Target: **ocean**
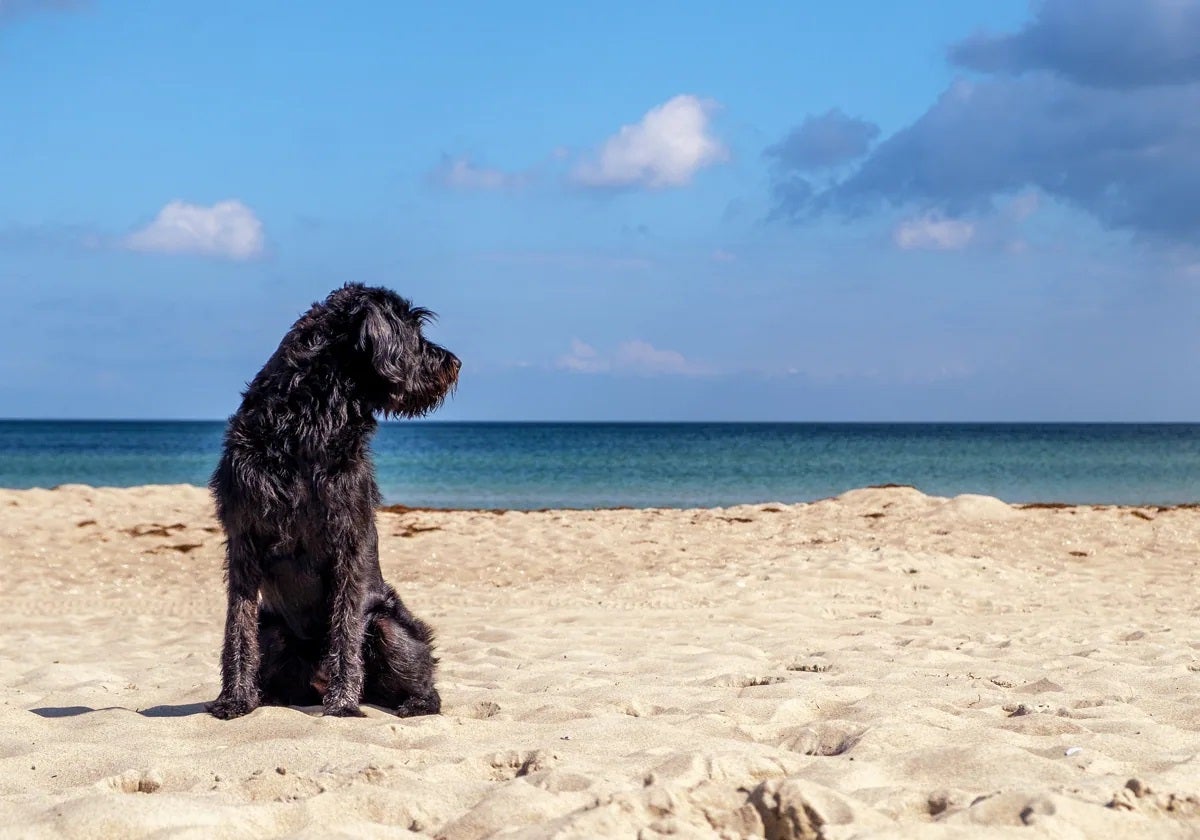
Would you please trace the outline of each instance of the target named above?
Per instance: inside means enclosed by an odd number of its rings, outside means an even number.
[[[449,508],[555,508],[724,506],[741,503],[809,501],[877,483],[912,484],[927,493],[946,496],[968,493],[993,495],[1010,502],[1056,502],[1122,504],[1169,504],[1200,501],[1200,424],[570,423],[491,423],[409,422],[381,424],[373,445],[379,483],[388,503]],[[205,484],[218,458],[223,422],[77,421],[0,421],[0,487],[51,487],[69,482],[114,487],[147,484]]]

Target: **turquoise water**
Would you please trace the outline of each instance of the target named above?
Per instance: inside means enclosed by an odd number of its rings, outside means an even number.
[[[877,483],[911,484],[930,494],[984,493],[1014,502],[1173,503],[1200,501],[1200,424],[644,424],[450,423],[427,422],[383,424],[373,444],[379,481],[387,501],[416,506],[510,508],[650,506],[688,507],[771,501],[806,501]],[[71,483],[118,486],[158,483],[205,484],[218,458],[223,425],[219,422],[0,421],[0,486],[26,488]]]

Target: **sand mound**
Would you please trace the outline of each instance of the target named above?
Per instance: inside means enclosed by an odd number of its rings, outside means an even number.
[[[932,520],[945,520],[953,522],[1004,522],[1020,517],[1020,511],[997,498],[982,495],[964,494],[950,499],[933,509],[927,516]]]

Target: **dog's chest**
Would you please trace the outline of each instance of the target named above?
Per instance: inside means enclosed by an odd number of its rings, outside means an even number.
[[[326,634],[329,609],[328,564],[304,553],[293,555],[275,555],[264,565],[260,589],[261,607],[282,617],[296,636],[312,639],[319,638]]]

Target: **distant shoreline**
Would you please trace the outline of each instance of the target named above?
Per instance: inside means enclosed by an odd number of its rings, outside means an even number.
[[[545,507],[533,508],[493,507],[453,507],[383,503],[376,508],[377,512],[397,515],[420,514],[481,514],[485,515],[571,513],[638,513],[650,511],[721,511],[742,508],[755,508],[762,512],[781,513],[790,508],[841,501],[843,496],[873,491],[913,491],[928,499],[946,501],[957,499],[986,499],[1020,511],[1048,511],[1078,509],[1125,512],[1152,511],[1159,513],[1200,510],[1200,501],[1165,504],[1149,503],[1108,503],[1051,501],[1011,502],[984,494],[968,493],[947,497],[926,493],[916,486],[904,484],[882,484],[848,489],[836,495],[800,501],[750,501],[721,505],[688,507],[656,506]],[[208,493],[207,486],[191,484],[153,484],[122,486],[65,483],[51,487],[16,488],[0,486],[0,493],[61,493],[65,496],[83,492],[127,492],[133,495],[154,494],[182,489],[186,491],[197,490]]]

